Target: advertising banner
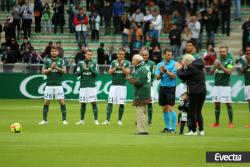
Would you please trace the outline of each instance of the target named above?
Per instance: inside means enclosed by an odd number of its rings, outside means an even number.
[[[45,85],[45,81],[46,77],[45,75],[37,74],[34,75],[21,73],[0,73],[0,99],[20,99],[29,98],[36,99],[43,98],[43,93]],[[71,74],[64,75],[62,85],[64,89],[65,93],[65,99],[78,99],[79,94],[80,84],[79,78]],[[244,101],[244,80],[243,76],[235,75],[231,76],[232,95],[233,101]],[[107,74],[97,76],[96,86],[98,91],[98,100],[106,100],[108,96],[108,92],[111,84],[111,76]],[[213,75],[207,75],[206,77],[207,95],[206,100],[211,100],[211,94],[214,81],[213,80]],[[133,86],[127,82],[127,99],[133,99]],[[183,85],[178,79],[177,83],[176,96],[177,99],[183,91]],[[154,97],[156,101],[158,97],[158,93],[159,81],[155,80],[153,84],[154,92]]]

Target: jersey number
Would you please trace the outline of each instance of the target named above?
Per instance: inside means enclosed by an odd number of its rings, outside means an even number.
[[[151,82],[151,72],[148,72],[147,75],[147,82]]]

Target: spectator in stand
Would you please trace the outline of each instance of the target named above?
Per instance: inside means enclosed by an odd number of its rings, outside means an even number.
[[[15,58],[14,54],[12,54],[11,48],[8,46],[7,45],[6,49],[3,54],[1,58],[2,63],[4,64],[11,63],[15,63],[16,62],[16,58]]]
[[[149,43],[150,41],[148,49],[149,51],[150,57],[152,53],[155,48],[156,47],[160,48],[160,46],[158,42],[157,43],[157,38],[156,38],[149,36]]]
[[[42,58],[45,58],[50,56],[51,47],[53,46],[53,42],[51,41],[50,40],[44,51],[41,55]]]
[[[70,3],[67,7],[66,11],[68,14],[68,26],[70,33],[74,33],[74,26],[73,21],[75,13],[74,12],[74,4],[72,3],[71,5]]]
[[[99,1],[95,1],[95,10],[100,17],[100,24],[102,27],[103,23],[103,17],[102,19],[103,15],[104,1],[105,0],[97,0]]]
[[[181,31],[182,30],[185,23],[185,22],[184,18],[180,15],[179,11],[175,10],[174,11],[171,18],[171,24],[175,24],[176,25],[178,30]]]
[[[38,64],[39,62],[39,57],[37,53],[36,52],[36,51],[34,47],[31,47],[30,52],[30,59],[29,63],[34,64]],[[34,70],[38,68],[33,68]]]
[[[98,42],[99,41],[99,37],[100,21],[101,21],[100,16],[97,12],[98,11],[93,11],[93,13],[90,17],[91,33],[91,39],[94,41]]]
[[[97,64],[100,65],[104,65],[106,61],[106,55],[104,47],[104,43],[100,43],[100,46],[97,50]]]
[[[22,56],[22,63],[27,63],[27,65],[30,61],[31,53],[31,47],[29,48],[27,48],[23,51]]]
[[[4,24],[3,30],[5,33],[5,39],[7,46],[10,46],[11,43],[11,39],[14,38],[15,38],[15,29],[14,25],[11,20],[10,17],[7,17],[6,22]]]
[[[205,27],[205,22],[206,22],[204,18],[206,14],[207,10],[206,12],[206,8],[202,9],[198,12],[197,16],[198,18],[199,23],[200,21],[200,26],[199,41],[200,41],[198,47],[199,48],[203,48],[203,32],[205,31],[206,25]]]
[[[153,20],[153,16],[151,12],[151,10],[147,9],[146,12],[146,14],[143,19],[144,23],[143,32],[144,38],[144,42],[145,44],[147,40],[146,39],[146,35],[150,29],[150,25]]]
[[[3,54],[1,58],[1,60],[3,63],[3,72],[8,73],[8,72],[12,72],[13,67],[14,66],[10,64],[16,63],[16,58],[14,54],[12,54],[12,52],[9,46],[7,46],[6,49]]]
[[[82,46],[81,45],[80,52],[77,53],[74,59],[75,60],[75,64],[77,65],[79,62],[84,60],[85,58],[85,48],[86,47]],[[77,71],[75,71],[76,69],[75,67],[74,73]],[[78,66],[74,66],[76,67]]]
[[[17,8],[13,8],[12,14],[14,27],[15,27],[15,32],[17,32],[15,39],[18,39],[19,40],[20,31],[21,23],[21,16],[20,16],[18,11],[20,7],[19,5]]]
[[[67,11],[67,12],[69,16],[68,15],[69,19],[68,25],[70,32],[70,33],[74,33],[74,26],[73,22],[75,14],[75,9],[76,9],[74,5],[75,4],[69,4],[69,5],[66,11]]]
[[[173,56],[173,57],[176,61],[179,57],[179,51],[181,43],[181,38],[180,31],[178,29],[176,24],[173,24],[170,32],[169,33],[170,44]]]
[[[120,28],[121,22],[121,18],[124,12],[124,3],[122,1],[118,0],[116,0],[113,4],[112,8],[113,14],[113,20],[114,30],[115,28],[114,34],[120,33],[121,31],[121,26]]]
[[[250,45],[250,16],[248,20],[248,21],[245,22],[242,26],[243,33],[242,38],[242,43],[243,51],[245,54],[246,48],[247,47],[245,46]]]
[[[32,12],[32,8],[29,4],[29,0],[24,0],[24,4],[19,8],[19,13],[22,18],[22,29],[24,32],[24,36],[30,38],[31,36],[31,27],[33,15]]]
[[[79,48],[80,48],[83,44],[86,48],[87,44],[86,38],[87,34],[87,27],[89,20],[88,22],[88,18],[86,14],[85,13],[83,8],[80,8],[79,10],[79,14],[75,15],[74,20],[75,29],[76,33],[76,36]]]
[[[37,73],[39,69],[39,68],[40,67],[35,64],[39,64],[41,60],[40,56],[39,56],[36,51],[32,46],[31,48],[30,55],[30,59],[29,64],[31,64],[29,68],[29,72],[32,73]]]
[[[220,10],[220,3],[221,5],[220,0],[213,0],[213,2],[207,7],[211,7],[212,8],[214,13],[216,17],[216,19],[215,26],[216,24],[215,28],[216,26],[215,33],[217,33],[218,28],[221,24],[219,23],[221,23],[220,16],[221,11]]]
[[[18,62],[21,62],[22,58],[21,57],[19,46],[19,45],[15,39],[13,38],[12,37],[10,46],[12,53],[13,55],[14,53],[14,55],[17,59]]]
[[[143,21],[144,15],[141,11],[140,8],[137,8],[135,13],[133,13],[131,18],[132,22],[136,23],[138,25],[142,26],[143,25]]]
[[[211,44],[209,45],[208,46],[207,50],[204,54],[204,58],[203,58],[205,62],[205,66],[212,66],[213,65],[215,60],[216,60],[217,56],[215,51],[212,45]]]
[[[133,51],[136,51],[138,53],[141,48],[143,44],[143,31],[141,27],[139,26],[141,25],[134,24],[133,28],[131,32],[131,38],[132,50],[134,54],[135,52]]]
[[[69,71],[70,65],[69,60],[65,57],[64,53],[64,49],[63,49],[61,41],[57,41],[56,44],[56,46],[58,50],[58,57],[62,58],[64,61],[64,63],[66,67],[67,73]]]
[[[31,43],[29,42],[27,37],[24,37],[23,39],[23,43],[21,44],[20,51],[21,55],[23,55],[23,54],[27,48],[30,49],[31,47]]]
[[[117,55],[114,50],[114,48],[112,45],[109,49],[109,52],[106,57],[107,58],[106,62],[107,60],[107,64],[111,64],[112,61],[116,59],[117,59]]]
[[[109,1],[107,0],[105,3],[105,5],[103,9],[103,13],[102,14],[104,18],[105,28],[105,35],[110,34],[111,25],[112,13],[112,6],[111,6]]]
[[[57,49],[58,47],[58,53],[59,51],[58,56],[58,57],[63,58],[64,56],[64,48],[63,50],[61,41],[57,41],[56,44]]]
[[[163,16],[164,28],[164,32],[167,33],[170,31],[171,27],[171,23],[170,23],[172,11],[173,11],[173,4],[174,0],[159,0],[159,4],[160,10],[158,13],[160,14],[160,12]]]
[[[35,33],[41,33],[41,21],[43,9],[43,5],[41,1],[42,0],[35,0],[34,3],[34,8],[35,24]]]
[[[192,36],[191,32],[186,25],[185,25],[181,33],[181,44],[180,51],[179,55],[183,55],[184,50],[188,41],[190,41]]]
[[[173,4],[173,9],[177,10],[180,14],[182,17],[182,18],[186,18],[186,14],[187,10],[186,3],[185,5],[184,0],[176,0]]]
[[[220,8],[221,12],[221,24],[222,32],[223,34],[227,34],[227,36],[230,36],[230,27],[231,11],[231,4],[230,0],[221,0],[221,4]]]
[[[61,30],[62,35],[63,33],[63,27],[65,24],[64,8],[64,4],[60,1],[62,0],[55,0],[55,1],[52,5],[54,13],[52,17],[52,23],[54,26],[54,31],[55,35],[57,32],[57,27],[59,26]]]
[[[162,56],[160,48],[157,46],[156,45],[153,49],[153,50],[150,56],[150,60],[151,60],[153,61],[157,64],[162,61]]]
[[[235,8],[234,19],[236,21],[241,21],[241,0],[232,0],[234,8]]]
[[[44,32],[45,34],[50,33],[52,32],[51,25],[51,12],[50,7],[47,1],[46,3],[45,3],[43,8],[44,8],[42,16],[44,23]]]
[[[189,23],[188,22],[188,27],[190,30],[192,34],[192,35],[191,39],[193,40],[196,47],[198,47],[200,42],[199,39],[200,32],[201,26],[200,22],[197,20],[197,16],[195,15],[191,15],[191,19]],[[199,48],[198,49],[199,51]]]
[[[128,47],[129,46],[129,42],[128,40],[130,33],[130,21],[127,13],[124,13],[122,17],[121,28],[123,29],[122,36],[122,44],[124,47]]]
[[[212,46],[215,46],[215,36],[217,24],[215,24],[217,20],[217,17],[215,13],[214,13],[212,8],[210,7],[207,8],[207,13],[204,18],[205,20],[206,29],[207,35],[207,45],[210,44],[212,44]]]
[[[153,26],[154,24],[154,29],[158,32],[157,41],[160,42],[160,36],[163,22],[162,21],[162,17],[159,10],[155,10],[154,13],[154,20],[152,22]]]
[[[148,36],[155,39],[158,44],[158,31],[154,29],[154,25],[151,23],[149,26],[149,30],[147,34],[148,34]]]

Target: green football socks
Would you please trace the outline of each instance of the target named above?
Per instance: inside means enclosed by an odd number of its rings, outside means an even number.
[[[220,106],[215,106],[215,113],[216,123],[219,123],[220,111]]]
[[[96,120],[98,120],[98,111],[97,104],[96,103],[92,103],[92,107],[95,121]]]
[[[233,110],[231,104],[229,105],[227,105],[227,109],[229,118],[229,122],[232,123],[233,121]]]
[[[43,108],[43,120],[47,121],[47,117],[49,106],[48,105],[44,105]]]
[[[106,120],[110,121],[110,119],[112,112],[113,104],[112,103],[108,103],[107,109],[107,113]]]
[[[119,107],[118,121],[119,120],[121,120],[124,112],[124,104],[120,104]]]
[[[83,120],[84,120],[86,108],[86,103],[81,103],[80,114],[80,119]]]
[[[66,120],[66,108],[65,103],[64,105],[60,105],[62,116],[62,120]]]

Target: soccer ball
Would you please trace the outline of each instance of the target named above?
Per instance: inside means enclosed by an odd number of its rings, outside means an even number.
[[[12,133],[17,133],[21,132],[22,128],[22,125],[19,123],[13,123],[12,125],[11,123],[10,129]]]

